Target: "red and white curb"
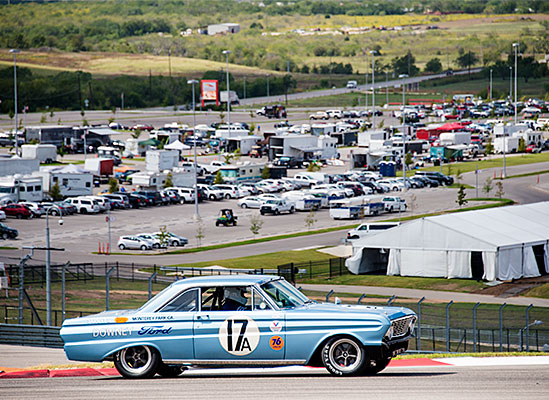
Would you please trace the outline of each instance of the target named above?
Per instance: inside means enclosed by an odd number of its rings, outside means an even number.
[[[502,366],[549,365],[549,356],[518,356],[516,357],[464,357],[431,359],[423,358],[412,359],[392,360],[387,368],[441,367],[479,367]],[[0,371],[0,379],[21,378],[48,378],[71,377],[86,377],[119,376],[119,374],[115,368],[75,368],[73,369],[58,369],[23,370],[7,372]],[[264,368],[238,368],[216,369],[204,369],[200,368],[187,370],[184,375],[226,375],[260,373],[268,373],[272,374],[281,373],[286,373],[309,372],[317,370],[325,370],[322,368],[315,368],[299,366],[290,366],[286,367]]]

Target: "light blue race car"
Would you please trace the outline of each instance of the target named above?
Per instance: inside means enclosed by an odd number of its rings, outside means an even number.
[[[137,310],[108,311],[89,316],[66,320],[61,330],[66,356],[71,360],[94,362],[112,360],[122,376],[129,378],[149,378],[157,374],[167,377],[178,376],[189,366],[269,366],[292,365],[324,366],[332,375],[341,376],[374,374],[384,369],[392,358],[407,349],[416,319],[414,311],[399,307],[382,307],[320,303],[311,300],[282,278],[262,275],[236,275],[200,277],[182,280],[173,283]]]

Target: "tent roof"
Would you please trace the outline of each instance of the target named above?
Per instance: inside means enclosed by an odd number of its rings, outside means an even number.
[[[495,251],[499,248],[511,248],[527,244],[532,245],[546,243],[549,239],[549,201],[531,204],[455,213],[419,219],[391,229],[368,238],[357,240],[352,246],[362,248],[399,248],[404,249],[417,248],[438,250]]]
[[[186,150],[192,148],[178,140],[175,141],[163,147],[166,149],[181,150]]]
[[[112,129],[103,127],[104,128],[97,128],[93,127],[88,129],[89,132],[99,135],[104,136],[117,135],[121,135],[121,133]]]
[[[151,138],[143,141],[139,141],[138,144],[142,146],[157,146],[161,144],[161,142],[160,141],[153,138]]]
[[[461,129],[465,128],[465,125],[462,124],[457,122],[449,122],[451,123],[447,123],[436,128],[437,131],[439,131],[443,132]]]

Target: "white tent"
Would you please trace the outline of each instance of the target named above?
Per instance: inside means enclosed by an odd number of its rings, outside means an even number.
[[[473,278],[475,266],[482,265],[482,278],[488,280],[507,280],[528,277],[540,276],[540,271],[549,273],[549,202],[531,204],[456,213],[418,219],[370,237],[358,240],[353,245],[353,255],[346,263],[348,269],[353,273],[364,273],[386,268],[389,275],[459,278]]]
[[[191,147],[183,143],[178,140],[175,141],[165,146],[164,145],[164,149],[169,150],[179,150],[177,151],[187,150],[191,148]]]

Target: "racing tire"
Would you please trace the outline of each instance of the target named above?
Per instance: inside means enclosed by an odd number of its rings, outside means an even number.
[[[374,375],[385,369],[391,360],[391,357],[381,359],[377,360],[371,360],[369,364],[364,366],[360,374],[361,375],[365,376]]]
[[[338,376],[351,376],[360,374],[365,363],[366,355],[363,346],[355,339],[348,337],[336,337],[327,342],[322,351],[321,355],[324,366],[331,375]]]
[[[246,203],[242,203],[241,206],[242,209],[246,209],[247,207]]]
[[[180,366],[177,366],[167,365],[163,363],[160,363],[157,368],[157,369],[156,373],[161,376],[165,378],[174,378],[180,375],[183,371],[184,367]]]
[[[114,358],[114,364],[118,372],[123,376],[127,378],[137,379],[144,378],[150,378],[154,376],[158,368],[161,361],[159,356],[156,350],[148,346],[135,346],[133,347],[126,348],[117,352]]]
[[[120,250],[125,250],[126,246],[123,244],[121,244],[118,246]]]
[[[145,250],[147,250],[147,247],[145,245],[141,245],[140,249],[144,251]]]

